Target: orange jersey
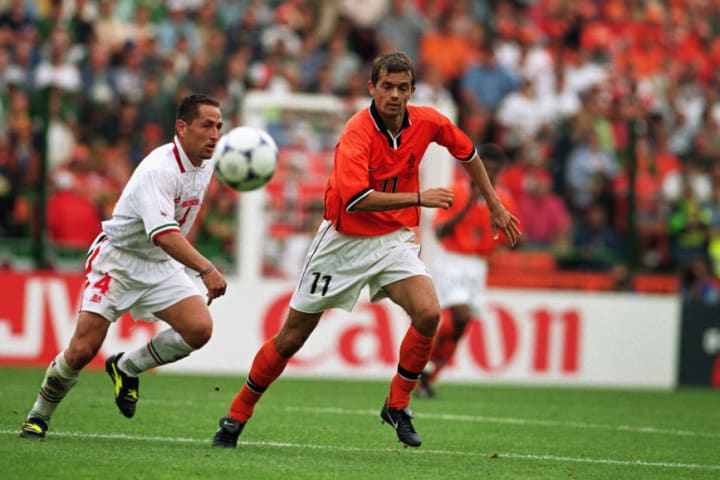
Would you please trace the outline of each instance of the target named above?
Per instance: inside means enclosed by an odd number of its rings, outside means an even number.
[[[499,246],[507,241],[504,234],[499,230],[499,240],[494,240],[491,227],[488,207],[482,196],[471,207],[465,215],[455,226],[453,230],[439,241],[443,248],[452,252],[464,254],[472,254],[487,256]],[[442,224],[454,217],[467,203],[471,194],[471,181],[464,179],[457,182],[451,187],[455,195],[453,206],[446,210],[438,209],[432,225],[436,230]],[[517,216],[517,207],[511,196],[504,190],[496,189],[499,199],[510,213]]]
[[[406,226],[410,228],[419,224],[420,207],[372,212],[348,212],[352,207],[372,191],[395,192],[419,192],[419,165],[429,144],[435,142],[447,148],[451,155],[462,161],[469,161],[475,154],[475,148],[471,140],[446,117],[433,108],[421,106],[408,106],[400,133],[395,138],[388,132],[375,107],[373,103],[369,108],[357,113],[349,120],[336,145],[334,163],[326,188],[324,218],[333,222],[337,231],[348,235],[371,236],[382,235]]]

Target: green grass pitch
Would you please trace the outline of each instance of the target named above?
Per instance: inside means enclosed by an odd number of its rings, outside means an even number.
[[[46,439],[41,442],[19,438],[19,426],[35,398],[43,370],[2,368],[0,376],[0,479],[282,479],[463,479],[720,479],[720,393],[709,389],[681,389],[676,391],[624,390],[445,384],[438,385],[438,397],[430,400],[413,399],[411,406],[416,415],[415,424],[424,441],[419,449],[402,448],[390,426],[381,424],[379,415],[389,382],[321,379],[280,378],[267,392],[245,429],[237,449],[214,449],[209,445],[216,426],[244,377],[143,374],[136,417],[126,420],[114,406],[110,381],[102,371],[87,371],[56,412]]]

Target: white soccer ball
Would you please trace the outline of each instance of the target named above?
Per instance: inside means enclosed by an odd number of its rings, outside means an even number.
[[[214,157],[215,163],[215,172],[219,180],[226,185],[238,191],[251,191],[262,187],[268,183],[276,170],[278,162],[278,148],[272,137],[265,131],[256,127],[242,126],[233,129],[223,135],[215,149]]]

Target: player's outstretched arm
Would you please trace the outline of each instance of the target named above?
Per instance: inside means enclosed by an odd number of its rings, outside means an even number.
[[[499,238],[498,231],[503,231],[511,246],[515,245],[521,233],[519,227],[519,219],[513,215],[507,210],[498,197],[488,176],[480,157],[476,154],[471,161],[462,163],[463,166],[480,189],[480,191],[487,203],[490,213],[490,221],[494,239]]]
[[[386,192],[372,191],[354,206],[352,211],[357,212],[383,211],[418,206],[433,208],[448,208],[452,205],[454,198],[454,194],[451,189],[445,188],[431,188],[421,192],[400,192],[392,193]]]

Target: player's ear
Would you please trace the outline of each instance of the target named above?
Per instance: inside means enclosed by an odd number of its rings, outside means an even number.
[[[175,125],[175,130],[178,137],[184,137],[187,126],[186,122],[184,120],[178,119],[177,118]]]

